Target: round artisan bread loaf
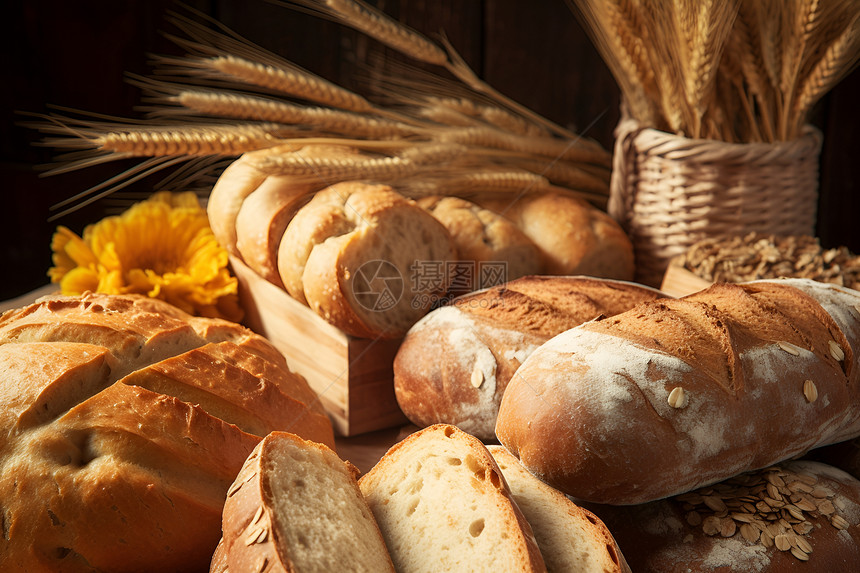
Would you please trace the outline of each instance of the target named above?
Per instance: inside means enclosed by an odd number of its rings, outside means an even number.
[[[541,249],[545,274],[558,275],[583,275],[632,281],[634,274],[633,244],[618,223],[607,214],[585,201],[567,194],[556,192],[525,193],[515,198],[498,194],[479,195],[472,198],[474,202],[509,219]]]
[[[472,202],[457,197],[429,196],[416,200],[417,204],[429,212],[446,227],[454,240],[459,260],[447,296],[452,297],[489,287],[527,275],[541,274],[543,270],[540,250],[526,235],[509,220]]]
[[[423,273],[424,265],[444,266],[445,261],[454,261],[457,255],[453,240],[443,225],[423,209],[388,186],[356,182],[341,182],[316,193],[312,200],[298,211],[289,224],[280,245],[278,265],[286,290],[295,298],[306,303],[322,317],[348,334],[365,338],[399,338],[447,291],[449,277],[444,273]]]
[[[740,284],[721,284],[679,299],[659,299],[615,316],[582,324],[553,338],[531,354],[515,374],[502,399],[496,426],[497,438],[520,459],[529,470],[572,497],[597,503],[618,504],[644,503],[686,491],[804,454],[810,449],[860,436],[860,370],[857,350],[860,346],[860,292],[803,278]]]
[[[104,572],[205,571],[219,539],[222,507],[229,487],[248,455],[263,436],[275,430],[290,431],[307,439],[333,446],[333,428],[304,379],[292,373],[281,355],[266,341],[242,326],[221,320],[193,317],[161,301],[141,296],[86,294],[79,297],[50,296],[24,308],[6,312],[0,321],[0,571]]]
[[[214,556],[210,572],[217,573],[228,571],[263,571],[278,573],[320,571],[393,573],[394,569],[378,525],[357,483],[358,470],[325,446],[285,432],[273,432],[264,438],[249,456],[228,492],[223,514],[222,539]]]
[[[803,460],[788,462],[732,478],[709,487],[650,503],[632,506],[592,506],[592,510],[601,517],[613,533],[632,569],[638,573],[727,573],[731,572],[782,573],[814,571],[860,571],[860,481],[837,468],[813,461]]]
[[[452,424],[484,440],[494,440],[497,413],[505,390],[516,370],[535,349],[555,335],[599,316],[611,316],[628,310],[640,303],[661,297],[662,293],[652,288],[621,281],[583,277],[526,276],[502,285],[454,299],[450,304],[433,310],[408,331],[394,359],[395,395],[402,411],[415,424],[422,427],[437,423]]]

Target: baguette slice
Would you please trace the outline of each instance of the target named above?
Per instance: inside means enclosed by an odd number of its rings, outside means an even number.
[[[610,531],[596,515],[576,504],[559,491],[541,481],[526,470],[515,456],[502,446],[490,445],[488,449],[501,469],[517,504],[523,512],[532,528],[549,572],[617,573],[630,572],[629,567]]]
[[[394,572],[392,563],[375,520],[355,481],[358,471],[351,463],[342,461],[330,448],[285,432],[273,432],[263,439],[248,458],[228,492],[223,514],[223,537],[213,557],[211,572],[233,571],[302,572]]]
[[[513,498],[501,471],[484,445],[476,438],[452,426],[439,424],[418,431],[392,447],[374,467],[358,481],[378,522],[397,571],[401,573],[463,571],[494,573],[547,571],[531,528]]]

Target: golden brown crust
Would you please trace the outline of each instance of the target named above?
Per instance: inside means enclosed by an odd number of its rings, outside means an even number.
[[[663,295],[656,290],[631,283],[585,277],[530,276],[511,281],[504,285],[455,299],[450,306],[435,310],[409,330],[394,360],[395,393],[400,407],[413,423],[422,427],[436,423],[454,424],[484,440],[494,439],[496,414],[504,391],[517,369],[537,347],[561,332],[602,315],[611,316]]]
[[[543,270],[540,250],[526,235],[509,220],[462,198],[447,196],[431,196],[418,199],[417,204],[429,212],[446,227],[454,240],[459,260],[473,266],[463,268],[463,280],[454,282],[447,296],[454,297],[528,275],[541,274]],[[494,265],[504,265],[503,272],[498,276],[481,276],[481,266],[487,263]]]
[[[503,396],[496,429],[497,436],[534,474],[576,498],[602,503],[641,503],[711,483],[803,453],[810,448],[854,437],[860,433],[856,412],[858,381],[853,349],[860,343],[860,293],[808,281],[786,281],[716,286],[684,299],[655,301],[605,320],[591,322],[559,335],[531,355]]]
[[[513,200],[495,195],[488,195],[475,198],[476,203],[511,220],[541,249],[544,259],[545,273],[555,275],[583,275],[632,281],[634,269],[632,242],[615,220],[604,212],[577,198],[559,193],[528,193]]]
[[[323,184],[319,183],[296,181],[286,176],[269,176],[244,200],[235,220],[236,236],[236,249],[245,263],[262,277],[278,286],[283,287],[277,267],[279,245],[288,224],[299,208],[310,199],[313,192],[322,188]]]
[[[345,485],[324,473],[341,471],[355,490],[355,503],[363,504],[365,513],[370,514],[356,482],[357,469],[348,462],[343,462],[327,447],[286,432],[273,432],[262,440],[248,457],[228,491],[223,512],[223,537],[214,556],[210,573],[221,571],[266,571],[276,573],[291,573],[299,571],[290,541],[281,535],[286,522],[296,519],[314,519],[306,514],[301,518],[281,513],[275,494],[275,480],[291,479],[279,474],[278,466],[281,456],[290,454],[278,453],[286,443],[291,443],[298,451],[317,452],[333,465],[321,475],[325,482],[340,487]],[[380,531],[373,523],[374,539],[366,538],[363,542],[376,545],[363,547],[369,552],[376,551],[387,560],[387,553]],[[315,463],[311,459],[324,463],[310,455],[303,463]],[[297,513],[307,512],[307,508],[295,508]],[[330,507],[329,511],[338,512],[338,507]],[[367,532],[352,531],[355,536]],[[336,522],[340,516],[335,515],[332,521]],[[355,525],[344,523],[344,528]],[[388,560],[389,571],[394,572]],[[325,543],[318,538],[316,543]]]
[[[283,393],[289,378],[284,360],[264,364],[278,352],[262,338],[243,327],[225,321],[194,318],[161,301],[141,297],[86,294],[80,297],[49,297],[0,317],[0,498],[3,534],[0,538],[2,571],[199,571],[207,566],[220,536],[220,516],[227,489],[256,443],[272,430],[287,428],[333,445],[331,422],[302,403],[300,396]]]
[[[365,338],[398,338],[428,310],[434,299],[443,297],[447,286],[446,277],[429,287],[414,282],[412,274],[417,264],[426,261],[449,261],[456,257],[452,240],[444,227],[429,214],[387,186],[346,181],[323,190],[295,216],[284,235],[279,262],[284,282],[290,292],[300,293],[310,307],[326,320],[350,335]]]

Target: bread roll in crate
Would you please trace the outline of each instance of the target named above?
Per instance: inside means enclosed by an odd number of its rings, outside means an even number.
[[[428,193],[428,189],[439,191],[431,177],[385,178],[386,169],[434,152],[435,146],[415,145],[393,155],[333,143],[283,146],[246,153],[226,169],[213,188],[207,207],[214,234],[230,253],[249,327],[271,339],[318,393],[340,434],[353,435],[406,422],[394,396],[392,363],[403,336],[426,313],[455,296],[526,274],[585,274],[625,279],[632,277],[632,248],[626,236],[608,215],[582,199],[558,189],[521,194],[463,193],[473,199]]]

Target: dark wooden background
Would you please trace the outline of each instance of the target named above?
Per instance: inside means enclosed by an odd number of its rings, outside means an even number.
[[[3,195],[0,230],[1,300],[46,284],[50,258],[50,238],[58,222],[78,232],[102,216],[105,204],[97,204],[55,222],[48,222],[49,206],[118,172],[119,166],[111,165],[61,176],[39,177],[36,167],[50,162],[54,151],[37,146],[38,134],[18,124],[26,118],[18,112],[46,112],[49,104],[125,117],[138,117],[139,91],[123,81],[126,71],[145,75],[150,69],[146,55],[180,53],[163,35],[165,11],[175,6],[172,0],[14,0],[5,4],[0,33],[6,78],[1,93],[3,114],[0,163],[0,183]],[[620,94],[612,78],[564,0],[380,0],[376,3],[390,14],[429,35],[442,31],[476,71],[496,88],[547,117],[588,135],[611,150]],[[209,14],[255,42],[343,86],[355,87],[356,62],[375,50],[373,43],[338,25],[259,0],[189,0],[187,4]],[[860,253],[860,183],[860,139],[857,134],[860,72],[855,71],[824,100],[814,120],[826,135],[822,157],[818,233],[824,246],[845,245]]]

